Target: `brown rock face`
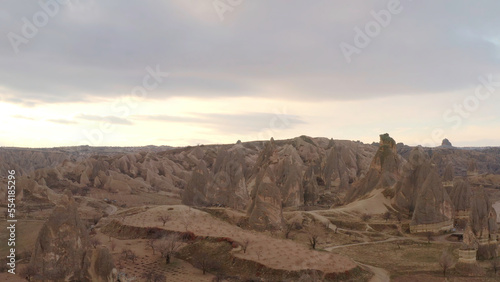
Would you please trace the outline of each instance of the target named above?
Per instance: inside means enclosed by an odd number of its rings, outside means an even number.
[[[446,138],[442,140],[442,142],[441,146],[444,147],[450,148],[453,147],[450,141]]]
[[[280,189],[276,186],[273,172],[269,167],[265,167],[260,171],[255,180],[256,186],[252,193],[252,203],[248,211],[249,217],[249,222],[252,227],[258,229],[263,230],[271,228],[275,228],[279,229],[283,226],[284,220],[282,212],[281,194]]]
[[[443,175],[443,181],[446,182],[452,182],[454,179],[454,168],[452,163],[448,163],[448,164],[445,169]]]
[[[208,202],[243,210],[246,209],[250,202],[250,194],[248,191],[245,176],[248,172],[245,160],[245,150],[240,142],[229,149],[221,148],[217,156],[213,169],[213,174],[212,178],[213,182],[210,186],[208,193]]]
[[[104,279],[104,277],[112,277],[111,272],[113,268],[112,260],[110,255],[105,256],[106,250],[101,252],[99,262],[109,266],[103,270],[99,271],[99,276],[89,272],[91,265],[93,253],[91,249],[86,229],[79,217],[76,204],[69,190],[66,190],[59,203],[48,220],[43,226],[38,235],[33,254],[30,263],[35,269],[39,279],[43,280],[66,281],[113,281],[110,279]]]
[[[441,180],[439,176],[435,170],[431,170],[427,178],[423,184],[422,188],[418,196],[412,219],[411,225],[432,224],[436,224],[448,222],[452,220],[454,215],[454,208],[450,198],[445,189],[443,188]]]
[[[371,163],[370,168],[366,176],[356,183],[348,193],[346,197],[347,201],[351,201],[376,189],[380,189],[391,188],[396,183],[399,178],[399,169],[402,164],[402,162],[396,151],[396,142],[387,134],[382,134],[380,137],[380,146]]]
[[[461,179],[458,179],[454,181],[453,187],[450,190],[449,194],[455,208],[455,212],[464,211],[469,211],[471,203],[471,197],[472,195],[470,186],[468,182]]]
[[[305,173],[303,178],[304,196],[304,201],[305,205],[315,205],[317,202],[319,198],[318,186],[313,167],[310,167]]]
[[[471,206],[470,223],[473,231],[477,238],[482,239],[490,239],[492,235],[498,231],[498,227],[496,221],[497,215],[495,210],[492,206],[490,201],[483,188],[477,188],[472,191]]]
[[[272,165],[278,162],[277,157],[276,146],[273,139],[265,145],[265,147],[259,156],[250,181],[249,186],[251,190],[251,197],[252,201],[248,211],[250,225],[254,228],[258,229],[277,228],[281,228],[284,221],[282,213],[282,196],[280,188],[276,185],[277,181]]]
[[[192,175],[183,193],[182,198],[182,203],[186,205],[198,206],[202,206],[207,205],[207,188],[209,184],[209,173],[205,163],[202,159],[198,164],[196,168],[192,173]]]
[[[395,184],[395,195],[392,201],[395,208],[405,213],[413,213],[415,209],[418,197],[422,189],[423,185],[432,169],[432,167],[428,156],[421,147],[415,147],[410,154],[409,161],[404,166],[402,172],[402,178]]]

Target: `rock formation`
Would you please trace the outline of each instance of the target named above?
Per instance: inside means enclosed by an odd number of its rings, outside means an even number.
[[[442,147],[447,148],[451,148],[453,147],[450,141],[446,138],[442,140],[441,148]]]
[[[443,186],[448,187],[453,186],[454,174],[454,168],[452,163],[448,163],[446,166],[446,167],[443,174]]]
[[[207,205],[207,188],[209,184],[209,173],[205,163],[202,159],[198,164],[193,172],[191,177],[182,195],[182,203],[186,205],[197,206],[202,206]]]
[[[471,209],[470,220],[472,229],[474,233],[479,240],[488,240],[492,239],[496,240],[496,235],[498,228],[496,221],[497,215],[495,210],[492,206],[490,201],[483,188],[477,188],[472,191],[471,204]]]
[[[276,183],[276,177],[270,165],[277,161],[275,157],[276,149],[275,144],[272,138],[258,157],[257,165],[254,169],[254,175],[249,185],[251,188],[251,196],[252,202],[248,210],[249,222],[252,227],[257,229],[280,228],[283,226],[284,220],[282,212],[282,197],[281,192]]]
[[[422,186],[418,196],[410,225],[411,232],[420,232],[444,230],[450,230],[453,226],[454,208],[450,198],[443,186],[439,176],[435,170],[431,170]]]
[[[394,197],[392,200],[393,206],[398,210],[406,214],[411,214],[414,212],[419,194],[422,189],[423,185],[432,169],[432,165],[428,156],[421,147],[415,147],[411,153],[408,162],[403,166],[402,173],[402,177],[396,184],[394,189],[395,193]]]
[[[386,189],[391,187],[396,183],[399,178],[399,170],[402,162],[396,151],[396,142],[387,134],[382,134],[380,137],[380,145],[371,163],[370,168],[366,176],[357,183],[354,186],[348,193],[346,197],[347,201],[351,201],[363,195],[365,195],[376,189]]]
[[[30,262],[37,274],[36,279],[44,280],[67,281],[114,281],[112,273],[114,268],[111,257],[106,249],[102,249],[97,252],[92,252],[87,231],[78,214],[77,206],[69,190],[66,190],[50,217],[40,230]],[[99,263],[91,263],[95,261]]]
[[[318,202],[319,194],[317,180],[314,173],[313,167],[310,167],[305,173],[303,178],[304,196],[304,201],[305,205],[314,205]]]
[[[456,218],[461,219],[468,219],[470,213],[471,199],[472,195],[470,186],[467,180],[459,179],[455,179],[453,186],[449,190],[449,195],[452,202],[455,208]]]
[[[213,176],[212,175],[213,182],[210,186],[208,193],[208,201],[217,205],[226,206],[242,210],[246,209],[250,202],[250,194],[247,188],[246,179],[246,174],[248,174],[247,165],[245,161],[245,151],[240,142],[227,150],[223,147],[218,152],[212,172]]]
[[[478,171],[477,162],[473,159],[472,158],[469,162],[467,170],[467,176],[474,176],[478,175]]]

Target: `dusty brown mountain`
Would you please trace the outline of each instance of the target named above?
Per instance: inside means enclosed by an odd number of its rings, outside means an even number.
[[[450,141],[446,138],[442,140],[441,148],[442,147],[450,148],[453,147]]]
[[[484,174],[488,173],[495,174],[500,174],[500,147],[470,148],[447,147],[441,147],[429,148],[423,148],[431,158],[431,160],[437,167],[442,176],[447,165],[451,163],[453,166],[455,176],[466,176],[470,160],[472,159],[476,161],[477,170],[479,174]],[[398,153],[407,160],[412,149],[412,147],[404,145],[398,145]]]
[[[459,179],[455,179],[453,186],[449,190],[449,196],[452,201],[454,206],[457,213],[469,213],[471,205],[471,201],[472,193],[470,186],[467,180]]]
[[[0,176],[6,176],[6,171],[14,169],[18,175],[23,175],[28,174],[38,169],[55,167],[66,161],[78,162],[95,155],[106,156],[122,155],[128,153],[143,151],[154,152],[158,152],[171,149],[173,147],[167,146],[124,147],[100,147],[78,146],[72,147],[44,148],[16,148],[4,147],[0,148]]]
[[[454,168],[452,163],[448,163],[446,166],[446,167],[443,174],[443,182],[453,182],[454,178]]]
[[[203,206],[207,205],[207,188],[209,184],[210,179],[208,170],[204,161],[200,160],[197,166],[192,173],[191,177],[182,195],[182,203],[186,205]]]
[[[419,192],[412,218],[411,225],[439,224],[444,223],[451,222],[454,215],[454,208],[450,198],[446,191],[442,185],[441,179],[435,170],[431,170],[428,175]]]
[[[121,193],[158,192],[181,196],[186,195],[184,202],[196,205],[219,205],[232,207],[241,210],[246,210],[251,203],[252,188],[250,183],[255,176],[255,168],[261,163],[258,159],[264,149],[265,142],[258,141],[229,145],[215,145],[170,149],[160,152],[161,147],[155,147],[148,151],[148,147],[136,148],[124,148],[106,149],[87,147],[78,147],[73,153],[70,148],[58,149],[39,149],[43,152],[60,151],[58,157],[50,155],[46,156],[36,150],[31,154],[47,162],[39,165],[43,168],[24,174],[31,177],[30,185],[36,197],[47,198],[51,191],[60,192],[66,188],[76,191],[87,187],[101,189],[114,193]],[[395,148],[409,159],[409,147],[395,143],[390,137],[383,135],[378,147],[357,142],[302,136],[292,139],[275,141],[275,150],[271,167],[276,180],[275,185],[280,189],[283,207],[294,207],[312,203],[310,198],[317,199],[318,203],[327,206],[342,201],[347,193],[350,201],[374,189],[393,186],[398,180],[405,160],[395,152]],[[493,171],[500,162],[500,151],[497,147],[481,150],[470,150],[454,148],[424,148],[424,152],[432,154],[431,161],[435,163],[440,172],[444,171],[447,164],[451,162],[457,175],[466,170],[469,159],[478,159],[478,171]],[[23,152],[17,160],[14,153],[7,153],[10,157],[0,160],[0,164],[8,164],[28,171],[39,167],[21,168],[28,166]],[[194,183],[203,183],[207,186],[201,190]],[[206,170],[199,167],[201,160],[205,164]],[[196,200],[188,199],[197,195]]]
[[[374,190],[391,188],[400,177],[400,168],[403,162],[403,161],[396,152],[396,142],[387,134],[382,134],[380,137],[380,145],[371,163],[370,168],[366,176],[353,186],[348,193],[346,199],[347,201],[351,201],[359,197],[367,194]]]
[[[224,147],[220,148],[217,155],[212,171],[211,176],[212,184],[209,185],[207,198],[210,203],[214,203],[219,205],[231,207],[235,209],[244,210],[250,201],[249,193],[247,187],[246,176],[249,172],[247,164],[245,160],[247,154],[246,150],[240,142],[228,149]]]
[[[303,180],[304,194],[304,201],[305,205],[314,205],[317,203],[319,196],[319,189],[316,177],[314,173],[314,171],[313,167],[309,167],[307,171],[304,174]]]
[[[113,281],[113,264],[110,256],[106,249],[101,249],[94,251],[91,248],[87,231],[78,214],[77,206],[69,190],[66,190],[52,214],[39,232],[34,251],[30,262],[37,274],[36,279],[63,281]]]
[[[492,208],[491,203],[483,188],[477,188],[472,190],[471,205],[470,223],[473,231],[477,238],[482,239],[490,239],[490,235],[494,234],[498,231],[498,227],[496,221],[497,216],[496,212],[494,208]]]
[[[281,228],[284,222],[282,211],[283,203],[283,196],[280,189],[277,185],[277,181],[274,167],[278,162],[277,150],[275,142],[272,138],[265,146],[258,158],[255,166],[252,172],[252,176],[249,182],[249,188],[251,192],[251,204],[248,210],[249,220],[250,225],[257,229]]]
[[[423,185],[432,169],[432,165],[428,156],[421,147],[415,147],[410,154],[409,160],[403,167],[401,179],[396,184],[394,189],[395,193],[392,202],[394,207],[401,212],[410,214],[414,212],[419,194],[422,189]]]

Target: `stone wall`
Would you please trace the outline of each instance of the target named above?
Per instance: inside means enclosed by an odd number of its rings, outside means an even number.
[[[436,232],[450,230],[453,228],[453,220],[449,220],[451,221],[447,221],[438,223],[430,224],[426,224],[410,225],[410,232],[413,233],[434,232]]]
[[[476,262],[476,258],[477,250],[473,249],[471,250],[459,250],[459,262],[468,263],[474,263]]]

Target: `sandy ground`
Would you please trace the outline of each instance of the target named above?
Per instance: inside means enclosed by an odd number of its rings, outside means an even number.
[[[327,252],[322,252],[311,250],[306,246],[291,240],[287,240],[275,238],[259,233],[245,230],[218,219],[207,213],[180,205],[173,206],[163,206],[153,207],[135,214],[127,216],[122,219],[126,225],[142,227],[157,227],[171,230],[184,232],[188,230],[202,236],[221,237],[228,237],[240,242],[242,242],[249,239],[250,243],[246,253],[241,251],[233,254],[238,257],[259,262],[269,267],[277,269],[295,270],[308,269],[315,269],[327,272],[342,272],[356,267],[355,262],[347,257]],[[163,223],[157,219],[162,214],[169,215],[172,219],[163,228]],[[120,213],[115,215],[120,219]]]
[[[369,215],[378,214],[382,214],[387,211],[387,206],[391,206],[389,199],[385,197],[382,193],[383,190],[379,189],[371,192],[366,198],[355,201],[344,206],[327,210],[321,211],[316,211],[317,214],[328,213],[343,213],[352,215],[353,213],[362,214],[371,214]]]

